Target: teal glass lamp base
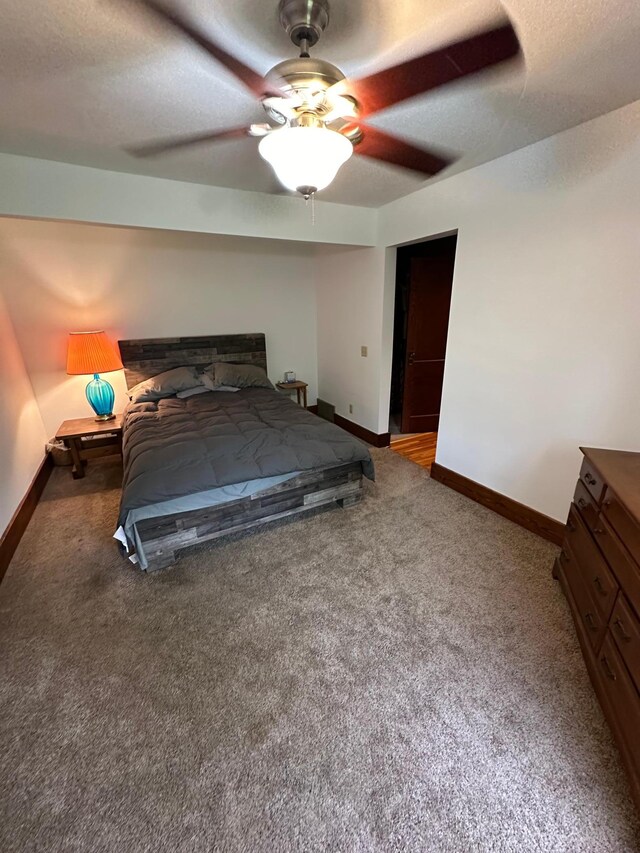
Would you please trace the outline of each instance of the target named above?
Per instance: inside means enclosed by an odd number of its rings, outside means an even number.
[[[95,413],[97,421],[107,421],[115,418],[113,411],[115,396],[114,390],[110,383],[100,378],[99,374],[95,373],[93,379],[86,385],[86,396],[88,401]]]

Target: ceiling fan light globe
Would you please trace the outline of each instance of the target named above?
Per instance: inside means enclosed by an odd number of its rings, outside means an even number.
[[[333,181],[340,167],[349,159],[353,152],[353,145],[346,137],[335,131],[322,127],[291,127],[278,130],[261,139],[259,146],[260,155],[271,165],[278,179],[285,188],[295,192],[301,187],[313,187],[317,191],[324,189]]]

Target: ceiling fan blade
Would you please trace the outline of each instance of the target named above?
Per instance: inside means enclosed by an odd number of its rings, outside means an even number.
[[[451,164],[452,160],[447,160],[439,155],[417,147],[407,142],[387,134],[376,128],[363,125],[359,122],[358,124],[364,135],[362,141],[355,146],[354,153],[363,155],[373,159],[382,161],[430,176],[434,175]]]
[[[227,139],[247,137],[252,135],[250,126],[216,131],[207,132],[185,137],[175,137],[147,144],[132,146],[125,149],[130,154],[137,157],[151,157],[175,150],[207,142],[213,142]]]
[[[197,44],[224,66],[233,74],[257,97],[272,96],[283,97],[283,93],[276,87],[268,83],[254,70],[226,51],[197,27],[189,21],[187,17],[175,9],[171,9],[157,0],[128,0],[146,8],[180,31]]]
[[[484,32],[355,81],[345,80],[331,88],[338,92],[346,92],[356,98],[361,108],[360,114],[365,117],[406,99],[427,92],[445,84],[480,71],[516,56],[520,51],[519,41],[511,24]]]

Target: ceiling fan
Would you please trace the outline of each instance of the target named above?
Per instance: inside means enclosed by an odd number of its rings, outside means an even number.
[[[431,176],[453,162],[436,153],[418,147],[364,123],[365,119],[392,105],[517,56],[521,50],[516,34],[510,22],[357,80],[347,80],[340,69],[327,61],[310,57],[309,50],[316,45],[329,21],[329,0],[280,0],[278,9],[281,24],[300,52],[299,57],[281,61],[263,77],[224,49],[213,39],[192,23],[184,13],[157,0],[129,0],[147,9],[197,44],[235,75],[262,103],[270,122],[159,141],[126,149],[136,156],[147,157],[197,144],[247,136],[260,137],[259,153],[272,167],[283,186],[308,198],[330,184],[340,167],[355,153]]]

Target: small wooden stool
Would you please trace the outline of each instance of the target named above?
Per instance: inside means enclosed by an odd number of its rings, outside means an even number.
[[[284,391],[289,391],[296,390],[297,394],[297,401],[298,405],[302,405],[306,410],[307,406],[307,390],[308,384],[301,381],[297,381],[293,382],[279,382],[275,384],[277,388]]]
[[[96,421],[93,417],[66,420],[62,423],[57,432],[55,438],[62,441],[69,450],[73,461],[72,470],[72,475],[75,480],[85,476],[84,468],[87,460],[81,458],[81,451],[115,445],[118,452],[122,452],[122,417],[119,413],[114,419],[107,421]],[[82,443],[85,438],[92,438],[90,442]]]

